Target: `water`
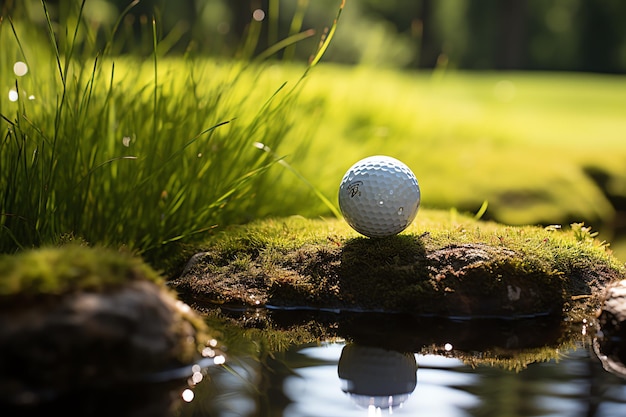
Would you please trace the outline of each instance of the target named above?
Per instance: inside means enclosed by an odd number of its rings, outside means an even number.
[[[253,359],[244,360],[230,372],[223,369],[213,369],[210,374],[212,383],[195,387],[198,391],[211,390],[211,402],[203,404],[194,401],[181,405],[179,411],[182,415],[207,416],[283,416],[287,417],[322,416],[366,416],[389,415],[454,417],[477,416],[584,416],[611,417],[626,415],[626,385],[623,380],[605,371],[587,347],[582,346],[564,353],[561,359],[531,365],[519,372],[484,366],[473,368],[454,358],[435,355],[414,355],[418,365],[416,387],[402,404],[391,408],[370,407],[343,391],[337,372],[339,358],[346,345],[342,343],[334,343],[295,349],[288,354],[282,364],[265,368]],[[258,387],[257,381],[276,381],[276,386]],[[200,392],[196,395],[201,398],[207,394]]]
[[[194,400],[178,403],[174,414],[182,416],[282,416],[286,417],[341,416],[383,416],[387,415],[453,417],[482,416],[562,416],[610,417],[626,415],[626,379],[605,370],[593,349],[594,324],[570,325],[544,319],[518,321],[496,320],[455,321],[436,319],[413,319],[379,316],[353,317],[349,325],[340,320],[331,325],[334,340],[325,342],[295,343],[281,351],[259,350],[255,354],[232,357],[228,367],[211,367],[202,383],[194,387]],[[271,330],[285,332],[285,327],[278,326],[284,319],[272,317]],[[257,333],[268,335],[268,324],[255,324]],[[286,327],[288,335],[296,327]],[[329,325],[328,315],[321,323]]]
[[[514,417],[605,417],[626,416],[626,379],[621,373],[605,371],[606,357],[597,354],[599,328],[593,317],[582,323],[568,323],[559,318],[543,317],[512,320],[496,319],[448,319],[378,314],[257,310],[207,312],[206,321],[225,343],[226,363],[186,369],[184,378],[174,372],[172,381],[160,373],[153,383],[83,390],[32,409],[0,409],[1,416],[35,415],[92,416],[232,417],[349,417],[353,416]],[[626,356],[621,346],[608,357],[613,359]]]

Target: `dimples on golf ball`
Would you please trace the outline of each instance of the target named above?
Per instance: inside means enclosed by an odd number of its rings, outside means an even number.
[[[416,216],[420,202],[420,190],[416,177],[407,165],[396,159],[388,156],[373,156],[360,160],[348,169],[341,182],[339,189],[339,203],[342,214],[349,225],[358,232],[369,237],[384,237],[394,235],[399,233],[409,226]]]

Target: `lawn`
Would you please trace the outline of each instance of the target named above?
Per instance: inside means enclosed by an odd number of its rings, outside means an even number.
[[[400,159],[411,167],[421,183],[423,208],[476,212],[487,202],[486,218],[513,225],[585,223],[602,232],[599,238],[616,242],[626,189],[626,141],[626,115],[623,110],[626,87],[623,77],[564,73],[469,73],[443,69],[409,72],[363,67],[344,67],[322,63],[314,67],[273,61],[218,61],[191,55],[167,57],[156,48],[151,56],[118,56],[106,50],[100,54],[70,37],[57,51],[50,40],[30,34],[26,26],[4,20],[0,26],[1,41],[0,118],[0,248],[2,252],[72,240],[128,247],[157,262],[172,242],[197,242],[224,226],[270,216],[302,215],[308,217],[337,215],[336,192],[343,173],[357,160],[373,154],[386,154]],[[29,71],[21,76],[11,70],[15,62],[26,62]]]
[[[351,164],[368,155],[387,154],[401,159],[413,169],[422,187],[422,206],[476,212],[484,202],[488,202],[486,217],[507,224],[564,224],[583,221],[602,231],[611,240],[614,225],[619,222],[620,200],[626,196],[626,141],[626,116],[621,109],[626,90],[623,77],[564,73],[514,73],[456,72],[414,73],[362,68],[347,68],[328,65],[316,68],[305,87],[302,100],[320,104],[315,120],[318,125],[306,153],[298,154],[299,141],[283,142],[283,152],[294,156],[287,159],[326,195],[334,197],[341,177]],[[322,206],[309,206],[307,215],[314,215]]]
[[[424,188],[425,205],[443,208],[478,209],[484,200],[489,200],[491,216],[504,222],[518,224],[562,221],[575,218],[605,219],[612,214],[612,207],[585,171],[591,168],[602,169],[618,181],[624,178],[622,167],[626,159],[626,142],[622,141],[626,128],[626,116],[620,108],[626,88],[622,78],[587,75],[514,73],[405,73],[362,68],[329,67],[318,67],[306,86],[304,97],[323,103],[312,147],[304,158],[291,162],[306,175],[318,178],[320,187],[330,194],[347,168],[363,156],[381,153],[397,157],[411,166]]]

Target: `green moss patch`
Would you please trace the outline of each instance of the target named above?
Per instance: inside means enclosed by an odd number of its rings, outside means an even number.
[[[204,304],[251,307],[267,306],[276,308],[407,313],[422,315],[482,317],[516,317],[568,313],[596,308],[600,289],[608,283],[624,276],[624,266],[613,257],[606,243],[599,241],[591,230],[580,223],[566,227],[510,227],[491,222],[478,221],[454,212],[422,210],[414,224],[400,235],[382,239],[361,238],[341,220],[292,218],[265,220],[224,230],[208,241],[202,251],[193,257],[182,274],[169,282],[185,299],[198,305]]]
[[[52,298],[79,291],[96,291],[117,288],[132,281],[145,280],[162,284],[163,278],[139,258],[129,254],[100,248],[90,248],[73,244],[61,247],[49,247],[36,250],[24,251],[14,255],[4,255],[0,257],[0,299],[15,301],[25,301],[35,298]]]

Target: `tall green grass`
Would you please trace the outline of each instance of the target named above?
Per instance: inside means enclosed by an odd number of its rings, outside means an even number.
[[[310,67],[301,67],[299,76],[292,70],[288,75],[279,67],[241,60],[219,62],[188,56],[169,59],[160,52],[158,22],[154,19],[147,29],[152,37],[153,49],[151,56],[113,56],[114,45],[111,39],[102,50],[88,40],[95,38],[83,16],[84,2],[78,3],[65,22],[53,22],[42,2],[47,24],[47,41],[33,35],[27,21],[4,19],[0,28],[2,74],[0,170],[0,251],[8,252],[69,239],[78,239],[111,246],[125,246],[145,254],[175,241],[191,239],[218,226],[246,221],[256,217],[273,186],[264,174],[281,159],[276,154],[259,150],[259,142],[268,149],[279,149],[295,123],[293,111],[303,78],[323,53],[331,37],[324,39]],[[15,61],[24,61],[30,70],[25,76],[8,76]],[[18,99],[11,102],[6,94],[12,88]],[[278,192],[272,204],[280,204]],[[296,33],[294,41],[305,36]]]

